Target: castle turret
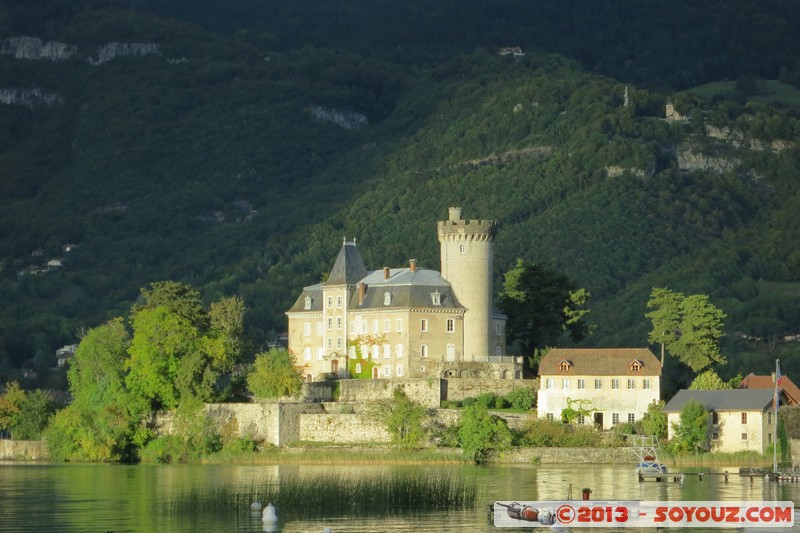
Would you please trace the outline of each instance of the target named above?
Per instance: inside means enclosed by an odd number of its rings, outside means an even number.
[[[493,240],[496,229],[496,221],[484,220],[462,220],[460,207],[450,207],[449,212],[449,220],[437,222],[441,253],[441,274],[451,285],[457,299],[466,309],[464,317],[464,361],[487,361],[489,355],[493,354],[491,341],[492,313]]]

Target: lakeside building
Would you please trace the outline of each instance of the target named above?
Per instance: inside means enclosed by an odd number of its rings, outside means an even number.
[[[493,309],[493,242],[497,224],[490,220],[463,220],[460,207],[450,207],[448,219],[436,223],[441,255],[441,271],[420,267],[414,259],[409,260],[408,266],[397,268],[384,267],[369,273],[354,242],[345,239],[327,279],[323,282],[305,287],[287,314],[288,320],[288,350],[295,355],[308,382],[334,378],[363,377],[384,378],[463,377],[484,377],[511,379],[522,377],[521,359],[506,356],[506,317]],[[465,370],[464,364],[484,363],[477,369]]]
[[[540,387],[537,400],[538,417],[554,420],[561,420],[564,409],[571,409],[578,412],[577,422],[581,424],[592,424],[599,429],[609,429],[619,423],[639,421],[644,415],[650,403],[660,400],[660,380],[663,366],[648,348],[589,349],[567,348],[554,348],[542,357],[539,366]]]

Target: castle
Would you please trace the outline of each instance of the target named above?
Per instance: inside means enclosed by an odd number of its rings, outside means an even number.
[[[497,226],[493,220],[462,220],[460,207],[450,207],[448,220],[437,222],[441,256],[441,272],[419,267],[413,258],[403,269],[386,267],[368,273],[354,241],[345,240],[327,279],[321,283],[305,287],[288,313],[288,350],[293,353],[308,382],[347,377],[378,378],[476,377],[521,378],[521,368],[517,358],[506,357],[506,317],[494,311],[492,301],[493,241]]]

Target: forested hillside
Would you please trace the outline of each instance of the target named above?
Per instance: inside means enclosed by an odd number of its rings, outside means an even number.
[[[585,345],[644,346],[649,328],[645,304],[652,286],[706,294],[727,314],[724,377],[747,371],[767,372],[778,355],[787,372],[800,372],[800,345],[776,340],[800,332],[800,237],[797,230],[800,124],[796,108],[747,101],[767,89],[761,78],[781,79],[788,92],[798,76],[796,14],[790,3],[716,2],[702,8],[686,1],[666,8],[654,2],[615,2],[604,10],[583,1],[562,9],[521,2],[443,2],[430,11],[419,2],[158,2],[150,0],[68,2],[55,0],[36,6],[16,0],[0,4],[0,382],[20,377],[23,366],[38,370],[40,386],[59,386],[57,374],[48,382],[56,348],[79,341],[80,333],[126,311],[146,284],[167,278],[192,284],[209,302],[236,293],[247,299],[247,335],[255,348],[285,329],[285,314],[302,286],[316,282],[329,269],[344,236],[355,237],[368,267],[399,266],[413,256],[424,266],[439,268],[435,225],[451,205],[462,205],[467,218],[495,218],[501,225],[495,247],[496,287],[517,258],[547,263],[592,292],[590,321],[598,327]],[[744,80],[735,94],[704,100],[679,90],[723,78]],[[498,56],[499,46],[523,45],[525,56]],[[665,120],[665,104],[673,103],[685,120]]]

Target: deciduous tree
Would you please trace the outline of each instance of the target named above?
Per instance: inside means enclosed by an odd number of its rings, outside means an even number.
[[[257,355],[252,369],[247,376],[247,384],[249,389],[255,396],[263,398],[277,398],[285,396],[297,396],[302,389],[302,371],[295,366],[295,359],[293,355],[285,350],[274,348],[267,352],[262,352]]]

